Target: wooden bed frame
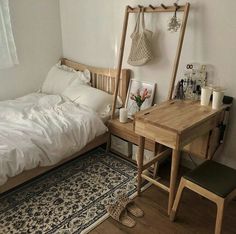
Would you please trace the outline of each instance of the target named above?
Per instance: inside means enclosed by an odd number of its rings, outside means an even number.
[[[0,194],[7,191],[32,179],[69,161],[97,147],[107,142],[109,135],[107,132],[87,144],[84,148],[77,153],[73,155],[68,157],[56,164],[52,166],[44,167],[37,167],[37,168],[25,171],[18,175],[7,179],[9,180],[0,187]],[[100,68],[89,66],[82,64],[63,58],[61,60],[63,64],[73,68],[76,70],[83,71],[87,68],[91,73],[91,78],[92,87],[102,90],[110,94],[114,94],[117,80],[117,70],[115,69]],[[126,96],[128,88],[130,77],[130,70],[124,68],[121,73],[121,79],[119,85],[119,94],[124,104],[125,102]]]

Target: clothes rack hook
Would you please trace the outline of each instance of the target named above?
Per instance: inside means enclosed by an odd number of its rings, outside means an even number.
[[[174,3],[174,5],[177,11],[180,7],[177,3]]]
[[[138,6],[141,10],[143,7],[142,5],[138,5]]]
[[[132,7],[128,5],[128,7],[130,10],[134,10],[134,8],[132,8]]]
[[[166,10],[168,8],[163,4],[161,4],[161,7]]]
[[[155,10],[155,7],[150,4],[149,7],[153,10]]]

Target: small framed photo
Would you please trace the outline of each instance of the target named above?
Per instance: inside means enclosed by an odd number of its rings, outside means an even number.
[[[156,87],[156,83],[144,82],[133,79],[131,79],[128,90],[125,106],[128,112],[128,117],[132,119],[133,119],[133,115],[137,112],[148,108],[152,106],[155,94]]]

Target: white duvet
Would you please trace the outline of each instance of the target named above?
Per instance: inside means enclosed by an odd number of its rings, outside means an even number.
[[[82,149],[85,145],[96,137],[106,132],[107,128],[97,114],[85,106],[81,106],[63,98],[58,95],[46,95],[37,93],[33,93],[14,100],[0,102],[0,185],[4,184],[8,178],[16,175],[26,170],[32,169],[41,166],[47,166],[55,164],[64,158],[73,154]]]

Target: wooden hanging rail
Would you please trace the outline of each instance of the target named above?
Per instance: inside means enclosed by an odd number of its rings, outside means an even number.
[[[178,69],[179,62],[182,49],[183,42],[189,11],[190,5],[191,4],[187,3],[184,5],[180,5],[180,6],[175,3],[171,6],[167,6],[163,4],[161,4],[161,6],[154,7],[156,6],[150,5],[147,7],[140,6],[134,8],[128,5],[126,7],[124,19],[123,26],[121,41],[119,55],[117,70],[116,88],[115,88],[113,104],[112,110],[112,114],[111,118],[114,119],[115,115],[115,110],[117,98],[120,79],[122,67],[123,58],[124,54],[125,43],[127,31],[129,15],[131,13],[136,13],[140,12],[140,7],[143,7],[145,13],[166,12],[174,12],[178,9],[178,12],[183,12],[183,17],[180,31],[177,49],[174,64],[169,90],[168,96],[168,100],[172,99],[176,77]]]
[[[144,7],[144,12],[147,13],[164,12],[175,12],[176,8],[176,6],[176,5],[179,7],[178,8],[178,11],[183,12],[185,10],[185,6],[179,6],[177,4],[173,6],[166,6],[163,4],[161,4],[161,6],[156,7],[152,5],[147,6],[149,7]],[[140,10],[140,6],[136,7],[133,8],[133,7],[128,6],[128,12],[131,13],[138,13]]]

